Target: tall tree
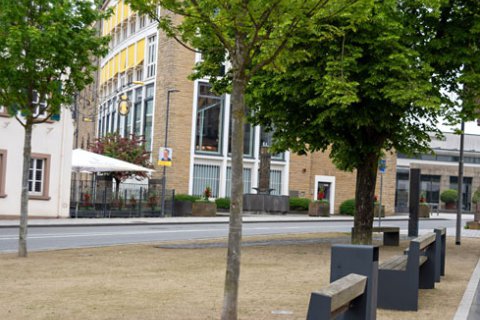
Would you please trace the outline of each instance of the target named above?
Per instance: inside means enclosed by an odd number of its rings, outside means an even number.
[[[89,148],[92,152],[104,155],[148,168],[152,167],[150,160],[150,152],[145,151],[145,141],[142,137],[133,134],[128,137],[123,137],[117,132],[113,133],[110,133],[96,140]],[[118,195],[120,183],[131,177],[143,178],[147,177],[147,172],[133,172],[117,171],[110,174],[116,183],[115,195],[115,199],[118,199]]]
[[[96,10],[101,1],[69,0],[19,0],[17,1],[2,1],[0,5],[0,105],[5,106],[11,116],[16,118],[25,130],[23,158],[21,201],[21,208],[18,256],[23,257],[27,256],[28,178],[31,156],[31,143],[33,126],[46,121],[53,115],[60,114],[60,108],[69,104],[74,94],[92,81],[91,74],[95,67],[91,65],[90,57],[106,53],[107,39],[98,37],[94,24],[104,15]],[[37,105],[35,97],[44,103]]]
[[[245,113],[245,92],[253,75],[273,62],[300,58],[281,54],[283,50],[291,46],[298,38],[296,34],[298,30],[310,24],[310,18],[317,16],[323,18],[336,15],[348,6],[358,2],[367,3],[371,1],[349,0],[232,0],[228,1],[218,0],[128,0],[135,10],[148,14],[159,22],[159,26],[170,36],[202,53],[202,63],[197,64],[195,78],[209,76],[216,89],[222,88],[231,93],[232,109],[232,186],[226,275],[222,319],[237,319],[238,282],[240,271],[240,247],[242,228],[241,214],[243,209],[243,182],[242,178],[243,164],[243,144]],[[220,66],[226,59],[231,66],[225,77],[218,77]],[[157,15],[157,5],[161,5],[163,14],[169,11],[176,15],[172,17],[167,14]]]
[[[437,31],[432,21],[440,19],[442,0],[408,1],[384,0],[376,1],[367,19],[327,41],[321,39],[316,29],[310,29],[295,46],[296,51],[305,53],[305,60],[290,63],[285,70],[265,72],[252,79],[250,101],[255,113],[254,122],[274,129],[275,148],[280,151],[290,149],[300,154],[317,151],[329,151],[334,164],[340,169],[350,171],[356,170],[356,212],[354,220],[355,233],[353,239],[355,243],[370,244],[373,221],[373,209],[378,163],[385,151],[393,150],[410,154],[429,151],[430,133],[439,134],[436,123],[446,96],[441,93],[443,80],[433,81],[437,75],[433,61],[441,56],[430,57],[425,54],[429,42],[436,37]],[[344,17],[336,17],[330,21],[333,26],[341,27],[348,23]]]

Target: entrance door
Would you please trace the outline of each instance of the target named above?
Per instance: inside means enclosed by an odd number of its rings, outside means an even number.
[[[323,192],[323,199],[328,200],[330,205],[330,214],[334,213],[335,204],[334,200],[335,200],[335,176],[315,176],[315,181],[314,200],[319,200],[319,193]]]

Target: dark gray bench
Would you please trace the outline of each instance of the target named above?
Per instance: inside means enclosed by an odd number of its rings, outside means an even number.
[[[398,227],[392,227],[386,226],[384,227],[374,227],[372,228],[372,232],[376,232],[383,233],[383,245],[386,246],[399,246],[399,240],[400,228]],[[352,240],[355,230],[352,226]]]
[[[381,263],[378,270],[378,308],[400,310],[418,310],[418,289],[433,289],[435,284],[436,267],[437,237],[437,233],[429,233],[411,240],[409,248],[404,255],[395,256]]]

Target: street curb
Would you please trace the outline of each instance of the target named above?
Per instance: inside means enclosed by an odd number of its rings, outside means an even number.
[[[467,320],[468,316],[473,303],[474,298],[478,288],[480,280],[480,258],[473,272],[462,299],[458,307],[453,320]]]
[[[55,223],[29,224],[28,228],[47,227],[81,227],[104,226],[126,226],[165,225],[203,224],[228,224],[228,218],[224,221],[217,221],[219,220],[209,221],[204,220],[202,221],[163,221],[159,222],[157,221],[153,222],[145,221],[136,221],[119,223],[114,221],[105,223],[63,223]],[[289,220],[288,219],[282,220],[255,220],[251,221],[245,220],[242,222],[247,224],[256,223],[289,223],[334,222],[353,222],[353,219],[334,219],[311,219],[297,220],[293,219]],[[404,218],[398,218],[382,219],[382,223],[387,223],[390,221],[408,221],[408,217]],[[5,228],[14,228],[18,227],[18,224],[2,225],[0,220],[0,229]],[[449,219],[437,217],[438,218],[430,218],[427,220],[441,221]],[[72,221],[76,221],[73,218]],[[376,223],[378,220],[374,220]]]

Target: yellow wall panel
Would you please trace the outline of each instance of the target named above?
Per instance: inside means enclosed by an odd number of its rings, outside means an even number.
[[[120,54],[116,54],[118,55],[115,55],[114,60],[114,74],[115,76],[118,72],[119,74],[120,64]]]
[[[135,44],[133,44],[128,47],[127,68],[131,68],[135,66]]]
[[[120,54],[120,72],[124,72],[126,68],[126,57],[127,49],[124,49]]]
[[[145,44],[145,39],[143,39],[137,42],[136,59],[135,65],[137,65],[143,62],[144,58]]]

